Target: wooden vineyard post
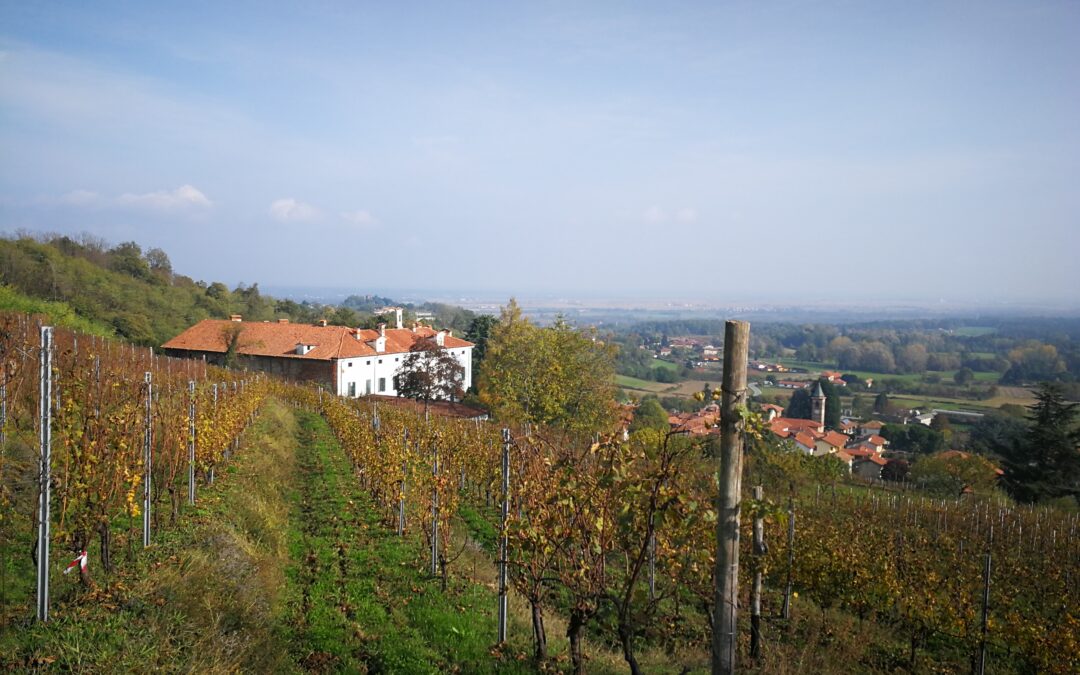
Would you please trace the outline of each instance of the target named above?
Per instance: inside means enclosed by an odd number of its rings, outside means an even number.
[[[754,514],[753,529],[753,577],[751,595],[751,640],[750,655],[754,660],[761,657],[761,605],[762,581],[764,557],[767,551],[764,540],[764,520],[762,511],[760,507],[763,499],[763,486],[754,486],[753,491],[753,498],[758,508]]]
[[[732,675],[736,669],[738,578],[739,557],[742,454],[743,450],[742,413],[746,404],[746,389],[749,322],[727,321],[725,328],[724,367],[722,389],[721,428],[721,453],[719,465],[719,492],[717,506],[717,546],[715,566],[716,584],[713,609],[712,664],[712,675]]]
[[[146,371],[144,377],[145,388],[144,431],[144,461],[145,467],[144,486],[143,523],[143,544],[145,548],[150,545],[152,492],[151,488],[152,470],[152,375],[151,371]]]
[[[37,569],[37,620],[44,622],[49,620],[49,556],[50,532],[51,466],[52,362],[53,346],[53,327],[42,326],[40,330],[41,345],[40,350],[39,429],[40,464],[39,475],[40,480],[38,514]]]
[[[502,487],[503,497],[499,546],[498,575],[498,637],[497,641],[500,645],[505,642],[507,637],[508,603],[507,565],[508,561],[508,524],[510,505],[510,483],[509,476],[510,468],[509,457],[511,442],[510,430],[505,427],[502,431],[503,446],[502,451]]]

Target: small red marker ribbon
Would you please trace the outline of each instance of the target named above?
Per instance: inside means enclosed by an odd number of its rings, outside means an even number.
[[[77,557],[64,569],[64,574],[67,574],[77,567],[81,570],[85,570],[87,566],[87,551],[83,550],[78,557]]]

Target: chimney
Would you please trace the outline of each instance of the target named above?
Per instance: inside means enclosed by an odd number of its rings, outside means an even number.
[[[440,330],[436,335],[436,344],[441,347],[445,346],[446,331]]]
[[[378,325],[378,329],[380,337],[385,337],[386,325],[385,323],[379,323]]]
[[[320,319],[317,321],[317,325],[321,327],[326,327],[327,325],[327,320],[325,319]]]
[[[403,328],[403,309],[399,307],[395,309],[396,325],[397,330]]]
[[[413,333],[417,332],[419,325],[418,321],[413,321],[411,329]]]
[[[234,314],[230,315],[230,321],[235,322],[241,322],[242,320],[242,315],[238,314]]]

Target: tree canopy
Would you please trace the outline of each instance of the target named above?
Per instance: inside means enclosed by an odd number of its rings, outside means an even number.
[[[458,400],[463,396],[464,368],[452,354],[444,348],[437,345],[434,340],[429,339],[417,343],[412,352],[405,356],[398,374],[397,390],[401,396],[417,399],[427,403],[433,400]]]
[[[539,328],[523,316],[514,299],[502,310],[498,324],[492,328],[486,347],[486,354],[478,377],[480,398],[499,420],[550,425],[576,432],[606,431],[612,427],[615,417],[614,346],[597,341],[595,334],[577,330],[561,319],[549,327]]]

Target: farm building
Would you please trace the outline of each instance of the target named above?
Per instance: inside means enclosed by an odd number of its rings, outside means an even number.
[[[472,385],[472,343],[453,336],[450,331],[441,331],[419,324],[403,329],[399,312],[396,328],[388,329],[382,323],[377,330],[325,325],[325,321],[314,325],[287,322],[245,322],[236,314],[229,320],[203,320],[161,346],[165,353],[178,357],[201,358],[216,364],[222,364],[231,350],[239,367],[271,373],[289,380],[317,382],[339,395],[352,397],[375,394],[397,396],[397,376],[407,355],[418,350],[434,347],[446,349],[464,368],[464,389]]]

